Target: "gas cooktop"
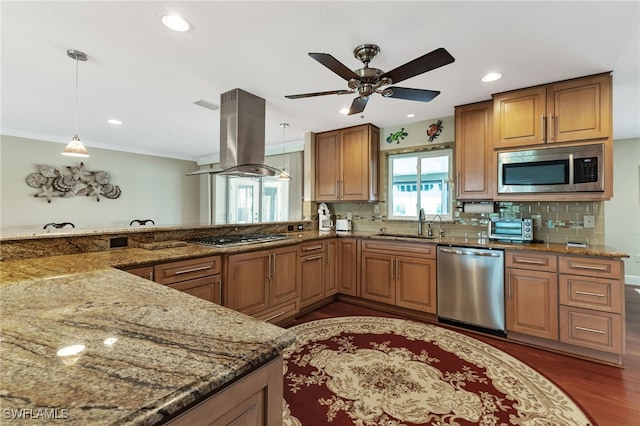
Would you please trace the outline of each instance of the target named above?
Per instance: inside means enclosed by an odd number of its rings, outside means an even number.
[[[236,234],[199,238],[190,240],[191,243],[219,247],[223,247],[252,244],[268,242],[292,238],[283,234],[263,233],[254,233],[250,234]]]

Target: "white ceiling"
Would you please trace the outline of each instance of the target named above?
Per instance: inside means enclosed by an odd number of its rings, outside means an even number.
[[[538,2],[475,2],[317,1],[295,2],[194,1],[12,2],[1,1],[1,69],[2,133],[66,143],[75,132],[75,62],[65,54],[68,49],[82,50],[90,59],[79,63],[79,135],[86,146],[196,160],[219,152],[219,113],[192,104],[200,98],[219,104],[220,94],[238,87],[267,100],[266,148],[282,147],[282,142],[301,141],[305,132],[317,132],[369,122],[383,127],[453,115],[454,106],[489,99],[493,93],[613,70],[614,90],[614,139],[640,137],[640,1]],[[402,82],[401,86],[442,91],[430,104],[372,95],[362,117],[338,115],[339,109],[350,104],[355,95],[335,95],[295,100],[285,99],[285,95],[348,88],[345,81],[308,56],[308,52],[328,52],[352,70],[363,66],[351,53],[356,46],[365,43],[379,44],[381,52],[370,65],[387,71],[442,46],[456,58],[454,63]],[[160,23],[160,15],[169,12],[181,14],[193,27],[186,33],[171,32]],[[505,77],[489,85],[479,79],[489,71],[501,72]],[[119,118],[124,124],[118,127],[106,123],[108,118]],[[292,125],[284,132],[278,125],[283,121]]]

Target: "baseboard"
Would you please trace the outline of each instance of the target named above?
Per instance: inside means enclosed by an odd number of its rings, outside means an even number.
[[[633,285],[640,286],[640,276],[626,275],[625,276],[625,284],[628,285]]]

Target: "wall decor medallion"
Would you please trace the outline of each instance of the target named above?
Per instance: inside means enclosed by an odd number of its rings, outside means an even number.
[[[63,168],[42,164],[36,166],[38,172],[31,173],[25,179],[28,186],[40,189],[40,193],[34,194],[35,197],[41,197],[46,199],[48,203],[52,202],[53,197],[69,198],[77,196],[90,196],[95,198],[98,203],[102,197],[110,199],[115,199],[119,198],[122,192],[120,186],[109,183],[111,178],[108,172],[104,171],[91,171],[86,169],[82,161],[79,166],[67,166]]]
[[[400,131],[393,133],[390,134],[386,139],[387,143],[391,144],[395,141],[398,145],[400,142],[400,140],[402,140],[409,135],[408,134],[403,127]]]
[[[432,123],[428,128],[426,132],[426,133],[428,137],[428,142],[433,142],[441,133],[443,129],[443,125],[442,120],[438,120],[436,123]]]

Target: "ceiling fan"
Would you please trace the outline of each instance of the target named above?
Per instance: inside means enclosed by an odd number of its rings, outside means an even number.
[[[359,113],[364,110],[370,95],[378,93],[385,97],[426,102],[430,101],[441,93],[438,91],[390,86],[388,86],[451,63],[456,61],[445,48],[439,48],[400,66],[386,73],[379,69],[369,67],[370,61],[380,52],[380,48],[373,44],[364,44],[354,48],[353,55],[364,64],[363,68],[352,71],[328,53],[308,53],[311,57],[347,81],[349,90],[336,90],[284,96],[289,99],[296,99],[335,94],[340,95],[358,93],[358,97],[354,99],[347,115]]]

